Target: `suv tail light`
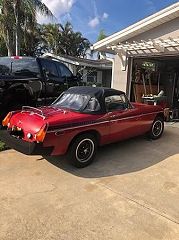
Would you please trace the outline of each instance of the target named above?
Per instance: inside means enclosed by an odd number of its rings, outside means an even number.
[[[8,126],[8,122],[9,123],[12,116],[12,112],[9,112],[2,122],[3,127],[4,126]]]
[[[11,59],[19,60],[23,58],[20,56],[11,56]]]
[[[48,127],[48,124],[47,124],[43,125],[43,126],[35,136],[36,141],[39,142],[43,142],[44,138],[45,138]]]

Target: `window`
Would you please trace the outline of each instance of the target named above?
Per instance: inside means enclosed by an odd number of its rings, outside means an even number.
[[[91,71],[90,73],[90,69],[87,76],[87,82],[92,83],[96,83],[97,81],[97,72],[95,71]]]
[[[46,70],[45,71],[48,73],[49,78],[59,78],[58,72],[56,67],[55,63],[47,60],[41,60],[42,68]]]
[[[40,73],[38,65],[36,59],[34,58],[23,57],[18,59],[6,57],[1,57],[0,60],[0,76],[3,75],[3,76],[10,75],[15,78],[24,77],[38,77]]]
[[[128,108],[129,103],[128,102],[124,94],[120,94],[122,95],[114,95],[106,97],[105,100],[106,109],[109,113],[109,111],[122,110],[126,110],[124,109]]]
[[[95,97],[94,97],[90,98],[90,99],[84,111],[87,112],[95,112],[100,110],[100,105],[98,101]]]
[[[56,107],[69,109],[79,111],[87,102],[89,98],[89,96],[88,96],[77,94],[64,93],[54,104]]]
[[[63,64],[60,64],[56,65],[60,68],[61,76],[64,77],[68,77],[66,78],[72,77],[72,74],[70,70]]]

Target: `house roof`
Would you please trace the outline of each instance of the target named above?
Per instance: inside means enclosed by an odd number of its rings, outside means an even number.
[[[86,59],[82,58],[69,56],[65,55],[58,56],[50,53],[47,53],[42,56],[44,57],[51,58],[62,61],[63,62],[74,65],[78,66],[82,66],[98,68],[103,69],[111,69],[112,67],[112,62],[108,60],[104,59],[94,60],[90,59]]]
[[[179,2],[178,2],[174,4],[144,19],[124,29],[109,36],[102,40],[95,43],[91,48],[94,50],[102,51],[107,50],[105,46],[113,45],[124,42],[131,38],[136,36],[151,29],[161,25],[162,24],[172,20],[178,17],[179,17]]]

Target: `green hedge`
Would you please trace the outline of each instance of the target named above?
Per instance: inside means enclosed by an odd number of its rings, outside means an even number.
[[[0,152],[8,149],[8,148],[4,143],[0,141]]]

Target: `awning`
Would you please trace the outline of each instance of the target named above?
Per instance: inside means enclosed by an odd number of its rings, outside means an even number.
[[[124,71],[126,70],[127,62],[128,57],[137,57],[156,56],[164,55],[169,56],[179,54],[179,37],[175,38],[170,38],[163,40],[165,39],[159,39],[153,40],[149,39],[148,41],[142,40],[138,42],[136,41],[123,43],[119,43],[114,45],[106,46],[106,48],[118,54],[119,57],[121,58],[122,68],[121,70]]]
[[[107,49],[110,49],[114,51],[119,54],[124,55],[132,56],[141,55],[148,55],[159,54],[163,53],[170,54],[178,52],[179,54],[179,37],[177,38],[170,38],[163,40],[165,39],[160,39],[152,40],[150,39],[147,41],[142,40],[138,42],[136,41],[134,41],[130,43],[129,42],[116,44],[116,45],[107,46]]]

